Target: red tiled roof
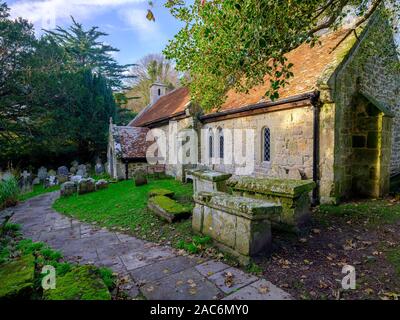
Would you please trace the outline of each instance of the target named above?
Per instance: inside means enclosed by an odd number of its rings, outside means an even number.
[[[138,127],[157,120],[175,116],[179,114],[184,111],[187,104],[189,103],[190,99],[189,91],[187,87],[183,87],[175,90],[160,98],[151,106],[131,122],[130,125]]]
[[[319,79],[328,65],[336,59],[335,51],[333,51],[347,32],[344,28],[335,32],[326,34],[320,37],[321,44],[316,44],[313,48],[308,44],[304,44],[290,52],[286,55],[288,59],[293,65],[292,71],[295,75],[288,80],[290,84],[279,90],[280,100],[305,93],[311,92],[316,89],[318,79]],[[185,107],[190,100],[189,90],[186,88],[180,88],[162,97],[153,105],[149,109],[144,111],[139,117],[133,120],[130,125],[137,126],[142,126],[148,123],[174,116],[185,110]],[[233,110],[260,102],[264,99],[264,95],[269,88],[269,83],[270,77],[266,75],[264,84],[257,86],[250,90],[248,94],[240,93],[230,90],[227,94],[227,99],[218,111],[224,111]]]
[[[146,136],[149,130],[148,128],[144,127],[137,127],[117,126],[113,126],[113,136],[117,155],[123,159],[146,158],[146,153],[147,149],[153,142],[146,142]]]
[[[316,88],[318,79],[320,78],[327,66],[337,58],[333,50],[348,31],[342,28],[341,30],[324,35],[320,37],[321,44],[316,44],[313,48],[308,44],[304,44],[287,54],[288,61],[293,64],[292,71],[294,76],[287,81],[290,83],[278,91],[280,95],[279,99],[283,99],[302,94],[314,91]],[[231,110],[260,102],[269,88],[270,80],[270,76],[264,77],[264,84],[257,86],[250,90],[248,94],[240,93],[230,90],[227,95],[227,99],[221,107],[219,111],[224,111]]]

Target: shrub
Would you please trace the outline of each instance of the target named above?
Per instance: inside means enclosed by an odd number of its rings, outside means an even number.
[[[7,179],[0,182],[0,209],[3,209],[7,207],[16,205],[18,201],[19,189],[17,181],[14,177],[12,177]]]

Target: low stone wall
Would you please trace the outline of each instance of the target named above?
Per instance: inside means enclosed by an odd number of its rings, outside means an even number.
[[[233,196],[226,193],[216,192],[200,192],[193,196],[196,204],[193,211],[192,226],[195,231],[209,236],[218,243],[222,249],[238,257],[240,262],[244,264],[248,263],[251,256],[268,253],[271,248],[271,220],[278,217],[282,210],[281,206],[270,202],[242,197]]]
[[[243,177],[232,177],[227,181],[227,185],[232,189],[234,195],[274,202],[282,206],[282,214],[273,220],[274,225],[285,229],[289,229],[294,231],[298,231],[309,222],[311,211],[311,200],[310,193],[316,186],[314,182],[309,180],[289,180]]]

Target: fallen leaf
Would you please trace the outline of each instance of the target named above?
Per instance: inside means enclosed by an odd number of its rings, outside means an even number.
[[[259,293],[262,294],[267,294],[269,291],[269,289],[267,285],[261,285],[258,289]]]
[[[225,284],[228,288],[233,286],[234,280],[233,282],[234,278],[234,275],[230,272],[226,272],[225,274],[225,278],[224,282]]]

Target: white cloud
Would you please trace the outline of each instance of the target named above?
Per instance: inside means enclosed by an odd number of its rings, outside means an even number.
[[[119,14],[124,23],[136,32],[139,37],[141,41],[161,41],[165,40],[165,36],[160,27],[158,23],[150,21],[146,18],[147,11],[143,9],[132,9],[134,8],[126,10],[120,10]]]
[[[14,18],[20,16],[27,19],[33,23],[45,26],[48,26],[52,24],[58,24],[65,20],[69,20],[71,15],[81,20],[103,12],[110,9],[114,9],[122,6],[142,3],[146,3],[146,0],[66,0],[46,0],[40,1],[24,0],[20,0],[10,5],[11,9],[11,14]]]

